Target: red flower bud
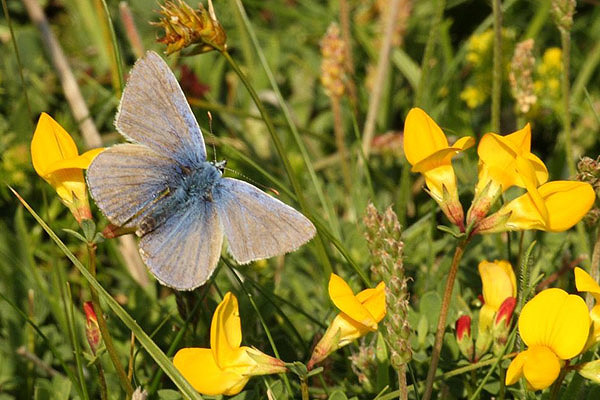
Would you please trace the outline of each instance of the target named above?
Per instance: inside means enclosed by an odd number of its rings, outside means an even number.
[[[101,335],[96,314],[93,307],[92,302],[88,301],[89,302],[85,302],[83,306],[86,317],[86,336],[91,349],[93,354],[95,355],[101,341]]]

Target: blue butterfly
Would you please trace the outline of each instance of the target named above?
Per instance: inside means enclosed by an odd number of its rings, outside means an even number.
[[[130,143],[113,145],[97,156],[87,170],[87,180],[91,194],[99,208],[113,224],[133,228],[140,239],[139,250],[143,260],[157,279],[163,284],[179,290],[191,290],[205,283],[214,270],[219,260],[224,236],[228,239],[229,252],[238,263],[245,263],[293,251],[313,237],[316,232],[314,225],[299,212],[248,183],[235,179],[222,177],[225,162],[208,162],[202,133],[175,77],[163,59],[154,52],[149,52],[136,62],[131,72],[121,100],[115,123],[117,129]]]

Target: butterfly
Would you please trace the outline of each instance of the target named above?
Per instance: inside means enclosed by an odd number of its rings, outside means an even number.
[[[241,264],[293,251],[312,238],[317,232],[310,220],[296,210],[246,182],[222,176],[225,162],[208,162],[203,136],[196,120],[175,77],[163,59],[154,52],[149,52],[136,62],[132,69],[121,99],[115,122],[116,128],[128,143],[114,145],[98,155],[87,169],[87,180],[91,195],[100,209],[112,224],[134,229],[139,238],[139,251],[143,260],[155,277],[163,284],[179,290],[191,290],[205,283],[214,271],[220,258],[224,236],[227,238],[229,252],[237,262]]]

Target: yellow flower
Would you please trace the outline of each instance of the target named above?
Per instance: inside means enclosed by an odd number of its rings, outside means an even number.
[[[590,324],[590,320],[585,302],[579,296],[571,295],[560,289],[553,288],[542,291],[531,300],[523,307],[518,324],[520,336],[529,349],[518,354],[512,361],[506,373],[506,384],[510,385],[515,383],[524,375],[530,389],[539,390],[549,387],[558,377],[563,361],[577,356],[583,349],[587,339]]]
[[[76,145],[70,135],[51,117],[45,113],[41,113],[31,144],[31,155],[34,168],[38,175],[54,187],[62,201],[70,210],[78,221],[91,218],[91,212],[89,206],[86,186],[82,170],[87,168],[94,158],[101,152],[104,148],[93,149],[79,156]]]
[[[451,162],[453,156],[473,145],[475,140],[471,137],[463,137],[456,141],[453,146],[449,146],[448,141],[440,127],[420,108],[414,108],[409,111],[405,122],[404,137],[404,152],[409,163],[413,166],[412,171],[423,173],[430,194],[439,205],[450,221],[464,231],[463,210],[458,198],[455,174]]]
[[[474,109],[478,107],[484,103],[487,98],[487,94],[480,88],[476,87],[472,85],[468,85],[460,94],[460,98],[466,103],[468,108]]]
[[[240,345],[242,339],[241,326],[237,298],[229,291],[216,309],[211,322],[210,348],[183,348],[176,353],[173,360],[174,365],[198,392],[208,395],[234,395],[240,392],[249,380],[251,376],[285,372],[286,368],[283,362],[267,355],[256,349]]]
[[[385,285],[382,281],[373,289],[366,289],[354,295],[350,286],[340,277],[332,272],[329,283],[329,294],[332,301],[342,312],[337,315],[331,323],[324,335],[315,348],[308,364],[308,369],[324,359],[335,350],[348,344],[369,332],[377,330],[378,322],[382,320],[386,313],[385,292]]]
[[[482,288],[484,303],[480,311],[479,322],[480,329],[491,327],[495,315],[504,301],[510,297],[516,297],[517,288],[515,275],[512,267],[509,261],[501,260],[492,262],[484,261],[480,262],[478,267],[482,282]]]
[[[565,231],[573,226],[582,219],[594,203],[595,193],[591,185],[585,182],[569,181],[551,181],[537,188],[529,188],[527,193],[509,202],[495,213],[481,221],[475,230],[480,233],[500,232],[510,230],[523,230],[534,229],[555,232]]]
[[[600,286],[589,274],[577,266],[574,271],[575,275],[575,282],[578,291],[591,293],[595,300],[595,304],[590,312],[590,316],[593,323],[593,331],[587,343],[586,348],[600,341]]]
[[[487,213],[489,209],[500,195],[509,188],[513,186],[536,188],[548,180],[548,172],[543,162],[536,156],[530,152],[531,144],[531,131],[529,123],[524,128],[505,136],[489,133],[485,134],[478,145],[479,165],[478,181],[475,191],[474,199],[467,215],[467,225],[481,220]]]

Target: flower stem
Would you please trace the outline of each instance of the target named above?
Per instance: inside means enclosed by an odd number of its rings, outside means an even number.
[[[427,40],[421,64],[421,76],[416,91],[414,104],[417,106],[427,108],[427,102],[425,98],[427,90],[429,73],[431,66],[431,62],[434,52],[435,45],[439,38],[439,28],[441,24],[446,3],[446,0],[438,0],[436,6],[436,12],[431,22],[431,26]]]
[[[127,398],[131,398],[133,394],[133,388],[120,361],[109,332],[100,303],[98,292],[90,285],[90,290],[94,309],[97,315],[98,323],[102,338],[105,344],[106,349],[114,366],[120,381],[121,385],[127,394]],[[95,278],[96,274],[96,245],[93,243],[88,243],[89,271],[91,275]]]
[[[401,400],[407,400],[408,398],[408,390],[406,376],[406,364],[403,364],[398,367],[398,371],[397,373],[398,377],[399,397],[397,397]]]
[[[400,0],[390,0],[388,10],[389,14],[386,20],[384,37],[380,48],[373,88],[369,97],[370,99],[363,131],[362,149],[366,159],[368,159],[372,140],[375,133],[375,126],[386,78],[388,74],[391,48],[392,48],[392,37],[397,23],[400,4]]]
[[[308,385],[306,379],[301,379],[301,392],[302,400],[309,400],[309,396]]]
[[[558,377],[552,386],[549,400],[553,400],[557,399],[560,392],[560,388],[565,377],[568,371],[568,360],[563,368],[562,368]]]
[[[562,55],[562,61],[563,65],[561,82],[562,86],[563,114],[563,126],[565,138],[565,155],[570,176],[575,176],[576,172],[575,162],[573,155],[571,129],[570,96],[570,84],[569,80],[570,70],[570,57],[571,41],[570,32],[565,29],[559,28],[561,37]]]
[[[248,91],[259,111],[265,123],[291,183],[299,203],[302,210],[307,216],[312,217],[310,209],[303,194],[304,192],[298,180],[295,175],[291,165],[286,155],[285,150],[281,141],[275,130],[273,123],[258,95],[246,76],[242,71],[239,66],[226,50],[221,53],[238,76]],[[329,276],[332,270],[332,266],[326,253],[324,243],[318,233],[315,242],[318,256],[323,266],[325,276]]]
[[[501,96],[502,76],[502,21],[501,0],[492,0],[493,8],[494,41],[493,60],[492,100],[491,109],[491,122],[492,132],[500,133]]]
[[[597,235],[592,254],[590,270],[590,275],[595,282],[599,281],[600,275],[600,229],[597,230]],[[588,292],[586,295],[586,303],[590,309],[594,303],[594,298],[591,293]]]
[[[425,392],[421,400],[430,400],[432,393],[434,381],[443,341],[446,325],[447,316],[449,309],[451,297],[454,284],[457,274],[459,263],[462,257],[465,248],[469,241],[469,237],[459,243],[456,248],[448,276],[441,307],[431,361],[426,381]]]
[[[342,169],[342,173],[345,189],[347,193],[351,193],[352,181],[349,164],[348,153],[345,143],[345,137],[342,114],[339,97],[333,96],[331,98],[332,108],[334,119],[334,132]]]

